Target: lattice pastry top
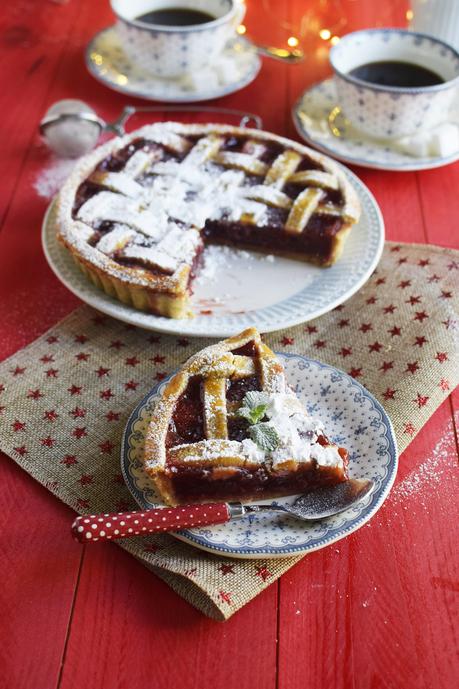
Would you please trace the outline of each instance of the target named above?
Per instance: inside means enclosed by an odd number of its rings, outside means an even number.
[[[202,248],[203,240],[231,243],[236,246],[250,246],[275,253],[297,254],[324,264],[335,261],[342,236],[359,217],[359,202],[341,169],[329,159],[298,144],[265,132],[220,125],[185,125],[177,123],[161,123],[147,126],[121,139],[110,142],[80,161],[60,194],[59,238],[84,262],[123,282],[152,287],[167,292],[183,290],[188,283],[192,266]]]
[[[319,441],[325,437],[322,422],[308,415],[306,409],[286,383],[283,367],[274,354],[262,341],[258,332],[251,328],[236,336],[206,348],[191,358],[169,382],[156,406],[149,427],[145,445],[145,466],[148,473],[159,482],[165,470],[176,471],[178,467],[202,466],[224,471],[232,467],[255,468],[263,466],[274,472],[294,471],[302,463],[312,463],[317,466],[343,468],[343,457],[335,443]]]

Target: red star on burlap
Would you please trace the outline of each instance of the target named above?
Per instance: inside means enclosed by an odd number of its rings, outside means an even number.
[[[39,439],[42,445],[42,446],[51,447],[53,447],[55,444],[56,440],[51,437],[48,435],[47,437]]]
[[[369,345],[368,346],[369,352],[375,352],[380,353],[378,352],[382,349],[383,345],[377,341],[375,341],[375,342]]]
[[[414,296],[412,295],[409,299],[404,302],[411,305],[419,304],[421,301],[421,297],[419,296]]]
[[[284,347],[287,346],[294,344],[294,338],[292,338],[284,336],[281,341],[281,343]]]
[[[230,574],[234,574],[234,565],[231,565],[222,563],[219,567],[219,571],[224,575]]]
[[[140,362],[140,360],[135,356],[131,357],[126,358],[125,363],[125,365],[133,367],[137,366]]]
[[[391,337],[398,336],[402,335],[401,334],[401,328],[397,326],[394,325],[392,328],[387,331],[387,332],[391,334]]]
[[[118,350],[123,347],[126,346],[123,342],[119,340],[115,340],[114,342],[113,340],[109,346],[110,348],[114,348]]]
[[[51,355],[45,355],[41,357],[40,360],[43,363],[49,363],[54,362],[54,357]]]
[[[160,355],[155,355],[154,357],[150,358],[150,361],[154,362],[155,364],[159,364],[159,363],[163,364],[165,362],[165,358],[167,357]]]
[[[352,355],[352,348],[348,347],[342,347],[340,351],[337,353],[339,354],[344,358],[346,358],[348,356]]]
[[[120,413],[117,413],[113,411],[109,411],[106,415],[107,420],[110,421],[118,421],[120,417]]]
[[[349,319],[341,319],[338,323],[338,327],[342,329],[343,328],[349,326]]]
[[[410,422],[404,424],[404,434],[408,434],[408,435],[412,436],[416,433],[416,429],[412,423]]]
[[[450,385],[449,381],[444,378],[442,378],[439,383],[439,387],[444,391],[449,391],[450,389]]]
[[[80,484],[83,486],[92,484],[93,480],[93,476],[91,475],[86,474],[82,474],[79,480]]]
[[[266,566],[255,566],[256,573],[255,576],[259,576],[263,581],[265,581],[270,577],[272,576],[272,573],[268,570]]]
[[[442,290],[440,295],[439,298],[442,299],[451,299],[452,297],[452,292],[450,291]]]
[[[307,330],[308,334],[318,333],[317,332],[317,327],[312,325],[307,325],[305,329],[305,333]]]
[[[17,366],[13,369],[11,369],[11,374],[12,372],[13,376],[21,375],[25,372],[26,368],[27,367],[23,367]]]
[[[447,352],[437,352],[435,358],[435,359],[441,363],[443,363],[448,360],[448,356]]]
[[[426,267],[426,266],[430,265],[430,259],[420,259],[418,262],[418,266],[422,267]]]
[[[23,422],[18,421],[20,420],[16,420],[11,424],[14,432],[18,432],[24,430],[26,426],[27,425]]]
[[[57,378],[58,376],[59,371],[56,369],[52,368],[45,370],[46,377],[51,378]]]
[[[90,505],[90,501],[88,499],[78,498],[77,500],[77,504],[79,508],[84,509],[88,509]]]
[[[103,454],[111,454],[113,449],[114,449],[114,444],[109,440],[104,441],[104,442],[99,444],[99,448],[100,448]]]
[[[377,301],[377,297],[373,296],[371,296],[366,300],[366,304],[371,305],[375,304]]]
[[[75,336],[74,341],[77,343],[84,344],[88,341],[88,337],[86,335],[82,334]]]
[[[317,340],[313,343],[314,345],[314,347],[318,349],[323,348],[326,346],[326,341],[322,340]]]
[[[77,427],[73,429],[72,434],[72,435],[78,439],[85,437],[88,435],[86,429],[86,427]]]
[[[68,467],[78,463],[78,461],[75,455],[65,455],[63,459],[59,461],[61,463]]]
[[[373,328],[372,324],[370,323],[362,323],[359,328],[360,331],[364,333],[371,331]]]
[[[54,344],[58,342],[59,340],[60,339],[56,336],[49,336],[46,340],[47,343],[50,344]]]
[[[74,384],[72,386],[68,388],[68,391],[71,395],[72,396],[81,394],[82,386],[78,386]]]
[[[79,361],[86,361],[89,359],[90,355],[89,353],[85,353],[81,352],[77,354],[76,353],[75,358]]]
[[[410,286],[411,286],[411,280],[403,280],[396,286],[401,289],[405,289]]]
[[[156,335],[151,335],[150,337],[149,335],[148,341],[152,344],[156,344],[160,343],[161,339],[161,337]]]
[[[434,275],[428,277],[427,282],[430,284],[439,282],[441,279],[441,277],[436,274],[432,274]]]
[[[125,384],[125,389],[126,391],[131,390],[136,390],[137,386],[138,388],[139,383],[132,380],[131,380],[126,383]]]
[[[107,368],[100,366],[95,372],[99,378],[109,375],[109,372],[112,370],[109,368]]]
[[[382,370],[384,374],[385,373],[389,370],[393,368],[393,361],[389,361],[389,362],[384,361],[380,367],[379,370]]]
[[[413,374],[420,368],[418,363],[416,360],[415,362],[409,363],[407,363],[407,367],[404,372],[409,372]]]
[[[155,376],[155,380],[156,380],[159,382],[165,379],[167,375],[167,373],[163,372],[157,372]]]
[[[231,604],[232,604],[231,598],[232,594],[230,592],[226,592],[222,590],[220,590],[218,596],[222,601],[230,605]]]
[[[114,395],[111,390],[110,387],[109,389],[101,391],[100,392],[99,394],[101,399],[108,400],[115,396]]]
[[[355,378],[357,378],[361,376],[362,374],[362,368],[351,368],[351,370],[347,373],[351,376]]]
[[[395,305],[391,304],[383,308],[383,313],[386,314],[392,314],[397,308]]]
[[[49,410],[45,411],[43,416],[43,420],[47,420],[51,422],[54,422],[59,416],[59,414],[54,410]]]
[[[414,341],[413,346],[417,346],[421,347],[429,341],[423,336],[417,336]]]
[[[190,343],[188,339],[186,338],[181,338],[177,340],[177,344],[182,347],[186,347],[189,346]]]
[[[386,401],[390,399],[394,399],[395,395],[395,393],[398,391],[395,389],[391,389],[389,386],[383,394],[383,396]]]
[[[86,414],[86,410],[87,409],[76,406],[73,410],[69,411],[69,415],[73,416],[73,418],[84,418]]]
[[[430,398],[428,396],[424,396],[419,393],[418,393],[416,398],[412,400],[413,402],[417,404],[418,408],[425,406]]]
[[[418,311],[420,312],[416,312],[416,314],[413,320],[423,322],[425,319],[429,318],[428,314],[424,311]]]
[[[21,456],[28,454],[28,451],[25,445],[22,446],[13,448],[15,452],[19,454]]]
[[[37,390],[29,390],[28,395],[27,393],[27,398],[36,400],[44,396],[39,389],[35,389]]]

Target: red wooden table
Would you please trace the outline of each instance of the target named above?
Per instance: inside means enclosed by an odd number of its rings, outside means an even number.
[[[449,479],[456,469],[459,397],[456,392],[438,410],[402,457],[398,482],[411,475],[420,482],[417,490],[407,491],[402,505],[391,497],[370,524],[334,546],[313,553],[224,624],[206,618],[115,545],[79,546],[68,535],[73,514],[4,455],[0,463],[0,602],[0,686],[10,689],[144,689],[195,688],[250,689],[348,688],[359,689],[452,689],[459,685],[457,653],[457,508]],[[2,118],[0,272],[0,356],[4,358],[24,346],[79,303],[51,274],[40,249],[40,225],[46,204],[33,190],[34,178],[50,160],[37,135],[37,123],[50,103],[65,96],[87,99],[104,118],[114,117],[128,101],[92,80],[84,68],[83,49],[94,32],[112,22],[107,0],[23,0],[5,5],[1,11]],[[259,112],[267,129],[294,137],[289,108],[304,88],[328,74],[328,42],[318,38],[319,29],[330,28],[332,35],[367,26],[403,24],[406,7],[400,2],[377,3],[366,0],[308,0],[248,0],[247,32],[259,41],[285,45],[288,36],[299,34],[308,56],[304,64],[292,68],[267,60],[255,84],[217,104]],[[384,215],[389,239],[459,247],[459,168],[458,164],[442,169],[417,173],[396,173],[355,169],[377,198]],[[421,469],[434,459],[443,480],[429,490],[428,473]]]

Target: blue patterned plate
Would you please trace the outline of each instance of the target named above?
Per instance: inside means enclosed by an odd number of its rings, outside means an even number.
[[[367,522],[381,506],[388,494],[396,475],[398,461],[396,443],[391,423],[381,404],[358,382],[343,372],[329,365],[312,360],[300,355],[279,353],[286,371],[287,380],[311,414],[321,416],[332,440],[348,448],[350,453],[349,472],[352,477],[373,479],[376,484],[374,491],[353,508],[334,517],[310,524],[276,515],[254,515],[222,525],[186,530],[173,535],[192,545],[211,552],[243,558],[268,558],[292,556],[319,549],[341,539]],[[155,401],[168,381],[162,381],[138,405],[131,414],[124,433],[121,457],[122,470],[127,486],[142,509],[158,506],[162,504],[142,468],[144,436]],[[278,499],[285,503],[294,501],[294,496]]]

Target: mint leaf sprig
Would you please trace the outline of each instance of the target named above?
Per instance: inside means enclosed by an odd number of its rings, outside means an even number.
[[[250,426],[248,430],[250,438],[264,451],[272,451],[279,445],[280,439],[276,430],[269,422],[263,422],[269,402],[269,397],[266,393],[254,391],[250,391],[245,394],[242,405],[238,411],[237,414],[248,422]]]

